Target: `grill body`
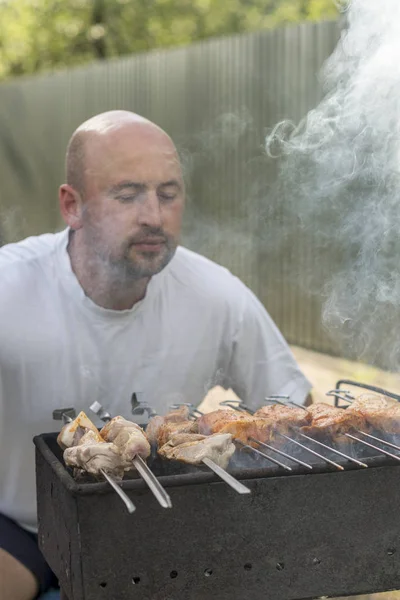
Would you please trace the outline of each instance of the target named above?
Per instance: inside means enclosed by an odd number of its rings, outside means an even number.
[[[282,477],[276,467],[232,472],[252,489],[252,495],[240,496],[209,472],[198,471],[161,477],[160,482],[167,488],[174,508],[167,510],[161,508],[140,479],[123,482],[123,488],[138,508],[133,515],[129,515],[118,497],[106,483],[77,484],[62,464],[56,442],[56,434],[44,434],[35,438],[40,547],[70,600],[240,600],[292,600],[383,591],[400,588],[400,514],[396,507],[400,494],[400,466],[381,458],[366,459],[369,469],[350,468],[343,472],[298,473]]]

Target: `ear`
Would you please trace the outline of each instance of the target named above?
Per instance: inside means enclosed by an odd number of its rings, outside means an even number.
[[[81,228],[82,226],[83,201],[81,195],[71,186],[67,184],[62,184],[59,189],[59,202],[61,214],[65,222],[71,229],[76,230]]]

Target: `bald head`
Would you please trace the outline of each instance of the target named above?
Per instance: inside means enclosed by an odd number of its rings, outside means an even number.
[[[86,121],[75,130],[68,144],[66,156],[66,182],[83,196],[85,195],[85,176],[88,166],[88,160],[96,148],[98,155],[102,148],[106,148],[119,133],[128,132],[131,139],[139,145],[144,137],[152,137],[156,146],[160,143],[167,144],[176,152],[174,144],[167,134],[157,125],[141,116],[129,111],[115,110],[99,114]],[[101,155],[96,158],[101,160]]]

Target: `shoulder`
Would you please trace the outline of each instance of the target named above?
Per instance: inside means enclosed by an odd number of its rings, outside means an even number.
[[[53,234],[49,233],[36,236],[32,236],[18,242],[6,244],[0,248],[0,269],[13,265],[15,266],[29,263],[32,261],[46,260],[47,257],[53,253],[57,245],[66,234],[66,230],[61,232]]]
[[[170,265],[169,274],[176,284],[189,293],[195,294],[202,298],[227,300],[233,297],[234,301],[243,301],[243,296],[251,291],[234,275],[226,268],[203,256],[183,247],[178,247],[176,254]]]
[[[65,236],[67,232],[63,232],[54,234],[46,234],[29,237],[19,242],[7,244],[0,248],[0,276],[2,283],[2,287],[10,292],[15,291],[23,291],[32,283],[38,281],[41,273],[46,273],[51,265],[54,253],[59,244]]]

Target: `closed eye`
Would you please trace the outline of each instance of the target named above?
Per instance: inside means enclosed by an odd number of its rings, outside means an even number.
[[[126,195],[120,195],[116,196],[116,199],[121,202],[123,203],[127,203],[132,202],[136,199],[138,198],[139,194],[128,194]]]
[[[159,193],[158,196],[159,197],[161,201],[168,202],[173,201],[176,197],[176,193],[169,194],[165,193]]]

